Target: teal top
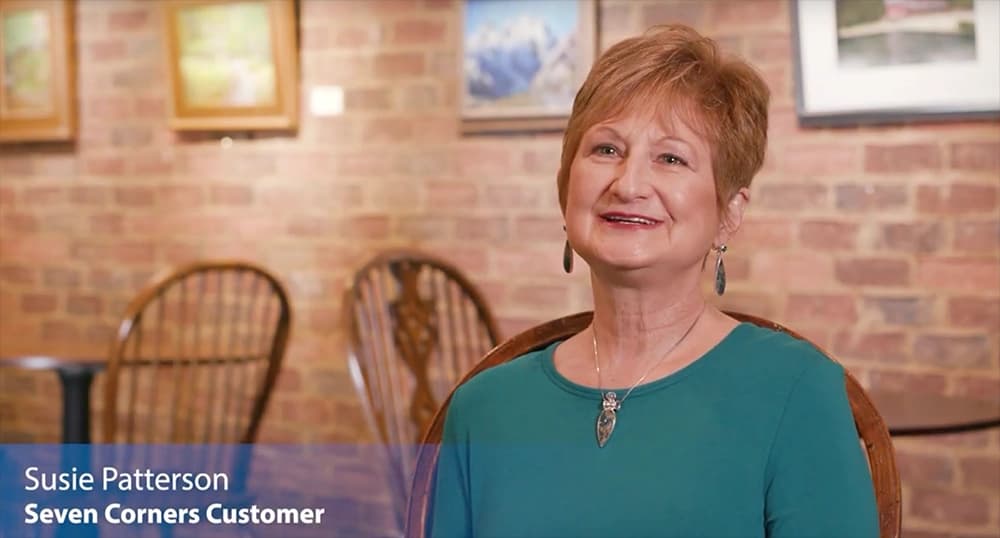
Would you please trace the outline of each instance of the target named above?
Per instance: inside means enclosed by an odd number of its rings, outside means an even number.
[[[432,500],[429,535],[435,537],[469,536],[482,537],[814,537],[861,538],[878,536],[877,510],[870,473],[854,426],[846,394],[843,369],[806,342],[744,322],[698,360],[666,377],[638,387],[622,404],[613,434],[604,449],[597,446],[595,429],[601,398],[598,390],[569,381],[555,369],[552,355],[558,343],[482,372],[456,390],[447,414]]]

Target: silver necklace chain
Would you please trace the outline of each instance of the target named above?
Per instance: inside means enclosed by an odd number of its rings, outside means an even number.
[[[599,448],[604,448],[614,431],[617,420],[617,412],[621,407],[622,403],[627,399],[635,388],[641,384],[657,365],[661,364],[671,353],[691,332],[705,311],[707,305],[703,304],[701,310],[687,329],[678,340],[673,343],[666,352],[662,354],[660,358],[653,362],[639,378],[627,391],[621,400],[617,400],[617,394],[613,391],[604,392],[601,376],[596,331],[596,326],[592,328],[595,367],[597,372],[598,390],[602,393],[601,404],[601,410],[596,420],[595,431]]]
[[[616,394],[611,390],[605,395],[601,378],[601,372],[598,355],[598,344],[596,334],[596,326],[592,331],[593,341],[594,358],[598,381],[598,389],[604,399],[610,399],[615,402],[615,410],[620,409],[621,404],[627,399],[634,389],[642,383],[652,371],[657,366],[663,362],[671,353],[691,332],[705,311],[706,305],[704,304],[696,317],[679,339],[675,341],[661,357],[652,363],[640,377],[627,391],[621,400],[617,400]]]

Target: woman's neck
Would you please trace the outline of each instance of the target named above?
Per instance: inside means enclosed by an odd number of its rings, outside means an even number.
[[[594,316],[592,328],[597,339],[602,369],[608,372],[609,378],[604,383],[627,383],[670,350],[678,340],[684,337],[706,307],[697,278],[679,278],[666,285],[654,287],[633,287],[617,286],[592,276],[592,286],[594,297]]]

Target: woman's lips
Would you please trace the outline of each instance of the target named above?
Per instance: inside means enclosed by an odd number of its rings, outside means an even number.
[[[600,214],[600,216],[604,222],[614,227],[619,228],[633,229],[642,228],[652,228],[662,223],[664,221],[644,215],[637,214],[614,212]]]

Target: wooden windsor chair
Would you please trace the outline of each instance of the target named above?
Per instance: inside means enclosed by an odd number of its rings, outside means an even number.
[[[104,443],[166,443],[175,444],[250,443],[254,442],[283,359],[290,332],[291,310],[285,289],[275,276],[259,266],[239,261],[209,261],[192,263],[161,273],[129,303],[119,327],[108,363],[101,437]]]
[[[875,489],[881,538],[899,538],[901,530],[901,497],[900,482],[889,432],[879,413],[859,382],[845,369],[846,390],[858,434],[866,453]],[[405,534],[406,538],[421,538],[425,536],[433,479],[450,398],[450,394],[433,419],[420,445],[408,507]],[[564,340],[585,329],[592,321],[592,312],[583,312],[554,320],[531,328],[507,340],[489,352],[461,381],[460,385],[486,369],[502,364],[531,351],[543,348],[557,341]],[[789,334],[796,338],[808,341],[805,337],[775,322],[755,316],[736,312],[725,312],[735,319]],[[831,360],[836,360],[824,351]]]
[[[344,317],[350,337],[348,365],[369,426],[385,449],[384,471],[391,490],[398,525],[401,530],[415,459],[414,445],[418,443],[438,408],[458,382],[498,341],[498,331],[487,303],[474,285],[453,266],[439,259],[412,250],[392,250],[378,255],[356,272],[352,287],[346,292]]]

